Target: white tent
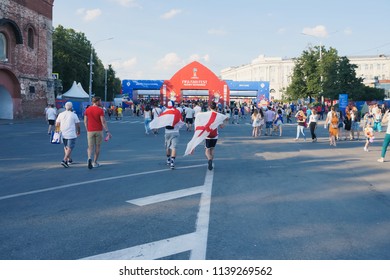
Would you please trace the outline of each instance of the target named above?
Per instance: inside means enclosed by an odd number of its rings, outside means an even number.
[[[77,86],[81,92],[85,95],[89,96],[87,92],[86,93],[82,86],[80,82],[77,84]]]
[[[62,95],[62,98],[78,98],[82,99],[85,98],[89,98],[89,96],[83,89],[80,83],[78,85],[74,80],[72,87],[66,92]]]

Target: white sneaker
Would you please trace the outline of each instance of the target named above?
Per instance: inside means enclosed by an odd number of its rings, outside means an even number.
[[[364,146],[364,151],[366,152],[370,151],[365,147]]]

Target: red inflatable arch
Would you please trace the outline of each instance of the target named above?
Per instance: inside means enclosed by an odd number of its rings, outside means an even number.
[[[170,100],[174,100],[179,104],[182,100],[182,90],[209,90],[209,102],[214,101],[224,106],[229,105],[230,95],[230,90],[225,81],[221,80],[210,70],[199,62],[195,61],[180,69],[170,80],[165,80],[160,90],[161,103],[165,104]]]

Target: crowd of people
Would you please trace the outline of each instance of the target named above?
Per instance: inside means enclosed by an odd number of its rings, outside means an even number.
[[[297,127],[295,141],[299,140],[301,136],[306,142],[306,128],[309,129],[312,142],[318,142],[316,131],[320,120],[325,120],[324,128],[328,130],[330,146],[337,146],[337,141],[342,141],[365,140],[364,151],[368,152],[370,144],[374,141],[376,132],[382,132],[382,123],[387,122],[389,114],[387,109],[384,104],[380,107],[376,104],[369,106],[367,111],[363,115],[358,110],[356,106],[348,106],[344,111],[336,110],[334,106],[324,104],[310,106],[291,103],[272,103],[267,106],[258,107],[254,103],[236,102],[224,107],[217,103],[216,111],[228,116],[231,124],[239,124],[249,119],[252,126],[252,137],[279,135],[280,138],[283,134],[283,125],[295,122]],[[177,109],[182,113],[183,119],[186,123],[187,131],[193,131],[193,122],[197,113],[207,111],[207,101],[191,100],[176,105]],[[138,105],[134,105],[133,111],[135,115],[144,115],[145,107],[147,112],[150,105],[153,110],[158,110],[158,112],[152,116],[146,113],[145,122],[145,132],[147,135],[150,131],[148,124],[153,118],[158,116],[165,108],[156,101],[149,103],[142,100]],[[386,134],[382,156],[378,161],[383,162],[387,147],[389,145]]]
[[[216,103],[211,109],[207,100],[190,100],[174,104],[174,110],[178,111],[187,131],[191,132],[195,130],[195,121],[198,114],[212,110],[222,115],[232,124],[237,124],[250,121],[252,129],[252,137],[269,136],[277,135],[282,138],[284,124],[296,124],[296,132],[295,141],[299,140],[301,136],[306,142],[306,128],[309,129],[312,142],[317,142],[317,130],[319,121],[324,119],[324,127],[328,132],[330,146],[336,147],[338,141],[365,140],[363,150],[368,152],[371,144],[375,139],[376,133],[382,132],[382,124],[387,123],[390,116],[389,110],[385,106],[371,105],[363,115],[356,106],[349,106],[344,110],[339,110],[334,106],[320,105],[316,106],[298,105],[291,103],[272,103],[267,106],[258,107],[254,104],[241,103],[237,102],[225,107]],[[103,129],[107,134],[106,138],[110,136],[105,118],[111,119],[113,114],[118,121],[123,118],[123,109],[119,106],[112,106],[104,109],[100,100],[94,100],[93,105],[86,109],[84,116],[84,122],[88,135],[88,169],[100,166],[97,161],[100,151],[100,145],[103,138]],[[132,104],[126,110],[132,115],[144,118],[145,134],[159,134],[159,128],[151,128],[150,123],[168,110],[172,110],[172,107],[166,107],[157,100],[142,100],[136,104]],[[72,134],[72,139],[65,139],[64,144],[65,157],[61,164],[67,168],[71,162],[70,154],[75,145],[75,138],[81,133],[76,121]],[[46,119],[49,125],[48,130],[49,135],[53,129],[62,125],[61,121],[56,121],[58,115],[54,106],[49,106],[46,110]],[[388,124],[379,162],[384,162],[385,155],[390,141],[390,128]],[[168,163],[174,169],[175,153],[175,148],[167,150]],[[71,103],[66,103],[66,111],[71,111]],[[209,158],[213,157],[213,152],[205,155]],[[171,131],[178,132],[180,128]],[[166,135],[169,130],[165,128]]]

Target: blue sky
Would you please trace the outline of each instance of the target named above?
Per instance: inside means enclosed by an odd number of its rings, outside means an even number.
[[[54,28],[60,24],[67,28],[71,28],[84,33],[94,46],[99,57],[105,65],[111,64],[120,79],[169,79],[181,68],[195,59],[219,75],[222,69],[249,63],[260,55],[268,57],[298,57],[307,47],[322,44],[327,48],[332,47],[337,49],[340,56],[349,56],[390,54],[390,29],[389,18],[390,0],[364,1],[354,1],[330,0],[324,1],[258,0],[122,0],[54,0],[53,22]]]

